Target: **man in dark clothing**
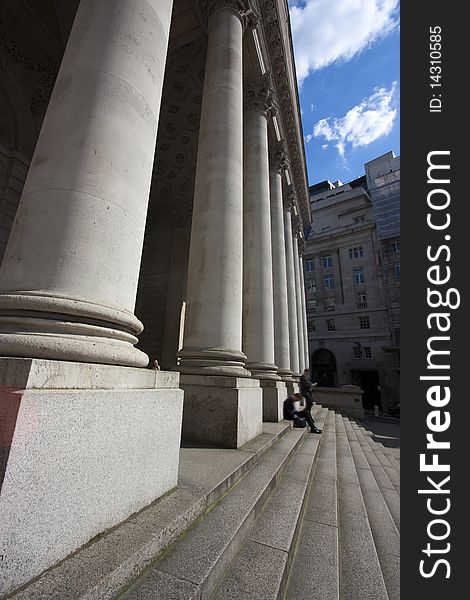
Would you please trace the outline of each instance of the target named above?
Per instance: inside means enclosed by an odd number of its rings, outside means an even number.
[[[310,377],[310,373],[308,369],[305,369],[300,379],[299,385],[300,387],[300,393],[305,399],[306,405],[305,409],[305,413],[311,414],[311,410],[314,404],[313,394],[312,389],[318,384],[312,382]],[[321,433],[321,430],[317,430],[318,433]]]
[[[284,418],[288,420],[305,419],[310,427],[311,433],[322,433],[316,426],[312,416],[309,410],[305,409],[298,411],[295,406],[294,402],[303,402],[303,397],[299,394],[295,394],[288,397],[284,403]]]
[[[299,383],[301,395],[305,398],[307,405],[307,409],[310,411],[314,403],[312,390],[318,383],[312,383],[309,370],[305,369]]]

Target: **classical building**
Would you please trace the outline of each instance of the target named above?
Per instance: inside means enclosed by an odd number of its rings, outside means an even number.
[[[337,387],[352,384],[362,387],[364,408],[371,410],[376,405],[386,413],[390,404],[399,400],[399,338],[400,316],[399,292],[400,258],[399,194],[399,158],[390,153],[365,164],[366,175],[348,183],[326,181],[310,187],[310,193],[313,227],[308,237],[305,255],[305,277],[310,360],[313,376],[323,387]]]
[[[107,528],[112,527],[176,486],[181,435],[189,440],[236,448],[261,433],[262,420],[282,420],[282,402],[308,360],[302,261],[303,229],[310,221],[307,179],[287,2],[283,0],[132,0],[19,0],[0,2],[0,211],[1,221],[0,320],[2,455],[0,466],[0,532],[2,561],[0,595],[24,584]],[[160,364],[161,370],[147,369],[149,359]]]

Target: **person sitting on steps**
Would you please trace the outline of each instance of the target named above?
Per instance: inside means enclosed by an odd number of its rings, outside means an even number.
[[[301,408],[301,410],[297,410],[296,403],[298,402],[303,403],[304,399],[301,394],[297,393],[298,394],[290,395],[284,402],[284,419],[289,420],[293,420],[294,422],[299,419],[303,421],[306,420],[310,428],[311,433],[321,433],[321,430],[316,427],[312,416],[309,410],[305,408]]]

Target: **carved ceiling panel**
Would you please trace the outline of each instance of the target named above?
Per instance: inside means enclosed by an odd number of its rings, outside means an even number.
[[[202,36],[175,49],[170,46],[165,75],[161,106],[149,210],[149,218],[163,215],[174,216],[176,211],[187,212],[187,208],[192,206],[198,142],[205,60],[207,48],[206,37]]]

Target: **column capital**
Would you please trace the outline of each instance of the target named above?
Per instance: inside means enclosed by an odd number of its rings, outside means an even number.
[[[244,27],[255,28],[259,20],[259,17],[253,9],[249,0],[203,0],[202,7],[206,23],[206,27],[211,16],[220,9],[229,9],[236,13],[240,18]]]
[[[287,155],[287,151],[286,146],[284,140],[276,143],[270,148],[269,155],[270,166],[271,170],[281,174],[289,167],[289,161]]]
[[[295,191],[294,187],[292,184],[287,187],[286,192],[283,196],[283,200],[284,208],[290,212],[294,214],[294,208],[297,203],[297,195]]]
[[[298,215],[293,217],[293,234],[297,241],[297,248],[299,256],[302,256],[306,245],[304,237],[303,226],[301,219]]]
[[[266,116],[273,110],[275,105],[274,96],[274,89],[271,76],[268,72],[258,78],[246,78],[244,85],[244,106],[245,112],[254,111],[262,112]]]

